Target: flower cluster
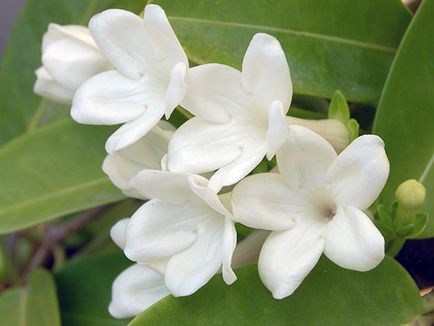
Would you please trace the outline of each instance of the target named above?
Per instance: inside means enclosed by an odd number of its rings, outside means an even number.
[[[270,35],[260,33],[253,36],[242,61],[242,71],[217,63],[204,64],[189,68],[188,59],[163,10],[158,5],[147,5],[142,17],[123,10],[106,10],[90,19],[89,27],[51,25],[43,40],[43,67],[37,70],[36,93],[54,100],[72,103],[71,115],[77,122],[87,124],[122,125],[106,142],[107,157],[102,169],[127,196],[147,200],[131,217],[120,220],[111,230],[112,239],[135,264],[118,276],[113,285],[110,313],[119,318],[135,315],[167,295],[186,296],[194,293],[219,272],[228,285],[237,280],[232,268],[257,259],[260,277],[275,298],[280,299],[292,294],[315,265],[322,253],[339,266],[358,271],[367,271],[378,265],[384,257],[384,239],[364,211],[375,201],[387,180],[389,166],[382,139],[373,135],[360,136],[348,146],[348,133],[340,121],[326,122],[333,128],[323,129],[324,121],[306,121],[287,117],[292,97],[292,85],[288,63],[279,41]],[[167,120],[179,105],[194,116],[176,130]],[[249,175],[264,158],[271,160],[276,155],[277,167],[270,172]],[[259,229],[237,245],[235,223]]]

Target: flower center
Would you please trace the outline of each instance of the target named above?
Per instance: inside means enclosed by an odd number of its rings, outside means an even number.
[[[331,221],[334,217],[336,214],[336,205],[332,204],[326,204],[321,207],[320,208],[320,213],[321,217],[327,220],[327,221]]]

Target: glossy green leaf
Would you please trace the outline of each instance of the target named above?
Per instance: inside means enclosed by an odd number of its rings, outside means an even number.
[[[113,281],[118,274],[133,263],[126,260],[119,249],[118,252],[79,259],[67,265],[55,275],[58,291],[63,326],[89,325],[96,326],[123,326],[128,323],[124,320],[117,320],[111,317],[108,312],[108,307],[111,297],[111,286]]]
[[[221,275],[217,275],[206,286],[190,297],[179,298],[167,297],[151,307],[132,321],[131,326],[157,325],[317,325],[401,325],[413,319],[419,314],[421,307],[418,290],[407,272],[393,259],[386,257],[382,264],[372,271],[363,273],[346,270],[338,267],[323,257],[318,264],[292,296],[282,300],[275,300],[262,284],[257,273],[257,268],[254,264],[237,270],[238,281],[231,286],[224,284]]]
[[[25,8],[18,18],[0,67],[0,145],[4,143],[17,135],[35,127],[47,120],[52,120],[59,116],[69,115],[67,108],[59,108],[59,105],[51,103],[33,94],[33,85],[36,79],[34,72],[37,67],[41,65],[41,48],[42,36],[50,22],[62,24],[79,24],[86,25],[92,15],[106,8],[114,7],[131,9],[138,13],[144,8],[144,2],[136,0],[33,0],[28,0]]]
[[[197,63],[219,62],[240,68],[245,51],[252,36],[259,31],[275,35],[280,41],[286,53],[291,69],[295,93],[304,94],[331,98],[336,90],[340,90],[348,100],[363,102],[378,100],[385,79],[399,42],[410,20],[410,15],[400,1],[390,0],[367,1],[363,0],[321,0],[279,0],[271,2],[267,0],[250,1],[214,0],[154,0],[164,8],[190,59]]]
[[[0,315],[2,325],[39,326],[60,326],[60,317],[55,284],[53,279],[50,273],[41,269],[33,271],[29,276],[28,283],[24,288],[15,288],[5,291],[0,297]]]
[[[72,121],[67,120],[58,122],[21,136],[10,142],[0,150],[0,233],[8,232],[33,225],[59,216],[122,199],[123,195],[115,188],[101,170],[101,165],[105,156],[104,145],[113,128],[80,125]]]
[[[384,139],[391,166],[389,179],[381,196],[382,201],[389,205],[393,200],[395,189],[401,183],[408,179],[415,179],[424,184],[426,191],[425,210],[434,217],[434,129],[433,125],[434,119],[434,43],[432,37],[434,33],[434,1],[424,1],[418,10],[401,44],[387,80],[379,105],[373,131]],[[423,237],[434,237],[434,219],[431,218],[426,229],[422,234]]]

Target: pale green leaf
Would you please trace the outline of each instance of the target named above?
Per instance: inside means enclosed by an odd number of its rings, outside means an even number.
[[[434,35],[434,1],[424,1],[418,10],[401,44],[387,80],[379,105],[373,131],[384,139],[391,168],[389,179],[381,196],[382,201],[389,205],[393,200],[397,186],[408,179],[415,179],[424,184],[427,192],[424,210],[427,210],[431,217],[426,228],[420,237],[434,237],[434,174],[434,59],[434,44],[432,36]]]
[[[22,288],[15,288],[5,291],[0,297],[0,315],[2,325],[19,326],[60,326],[60,317],[55,284],[53,279],[50,273],[41,269],[36,269],[30,274],[27,285]]]
[[[105,156],[104,145],[113,128],[80,125],[70,120],[55,123],[19,137],[10,142],[0,150],[0,233],[9,232],[43,222],[53,218],[122,199],[123,195],[111,183],[101,170],[101,165]]]
[[[342,269],[323,258],[292,296],[282,300],[275,300],[262,284],[259,278],[256,265],[241,268],[236,271],[239,280],[229,287],[223,281],[221,275],[216,275],[207,285],[192,296],[181,298],[167,297],[149,308],[131,322],[130,326],[160,325],[265,325],[355,325],[392,326],[401,325],[414,319],[420,313],[421,307],[418,290],[410,276],[397,262],[388,257],[374,270],[362,273]]]

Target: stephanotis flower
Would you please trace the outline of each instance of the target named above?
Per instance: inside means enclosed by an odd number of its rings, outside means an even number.
[[[107,155],[102,166],[103,171],[108,175],[113,184],[119,188],[126,196],[142,199],[146,199],[136,190],[131,185],[131,180],[141,171],[145,169],[165,169],[165,166],[162,166],[162,159],[167,153],[169,141],[173,135],[175,128],[169,123],[165,121],[160,121],[157,126],[153,127],[148,134],[143,137],[133,144],[126,147],[119,151]]]
[[[228,66],[219,64],[206,64],[191,68],[187,77],[188,91],[181,105],[196,116],[177,129],[169,145],[168,165],[169,171],[198,174],[218,170],[211,178],[209,186],[218,191],[224,186],[234,184],[248,174],[266,156],[271,159],[286,138],[287,126],[285,118],[292,96],[292,87],[289,68],[284,53],[278,40],[268,34],[256,34],[251,41],[244,58],[241,72]]]
[[[89,32],[87,27],[75,25],[69,25],[63,26],[52,23],[48,26],[48,31],[43,35],[42,50],[42,60],[43,66],[36,70],[37,79],[33,89],[35,93],[54,101],[64,103],[71,103],[74,93],[86,80],[99,73],[113,68],[106,58],[105,59]]]
[[[116,318],[125,318],[135,316],[163,298],[171,294],[165,284],[164,271],[164,263],[147,265],[135,264],[126,269],[114,280],[112,288],[112,299],[109,307],[109,311],[112,316]],[[240,242],[235,248],[232,261],[234,268],[257,262],[260,249],[269,232],[261,230],[256,230]],[[127,227],[130,220],[128,217],[117,222],[112,228],[110,234],[113,240],[121,249],[125,249]]]
[[[124,252],[128,258],[140,264],[145,264],[157,270],[164,275],[165,285],[174,296],[184,296],[192,294],[205,284],[221,269],[225,282],[230,284],[237,279],[231,268],[231,259],[236,243],[236,233],[231,214],[226,210],[217,194],[207,187],[208,180],[198,175],[187,175],[155,170],[144,170],[133,179],[131,184],[143,197],[152,198],[134,213],[127,226]]]
[[[253,175],[241,181],[234,189],[232,200],[235,219],[248,226],[272,231],[262,247],[258,263],[260,277],[276,299],[287,297],[294,292],[315,265],[323,252],[328,258],[341,267],[358,271],[367,271],[378,265],[384,257],[384,238],[364,212],[377,198],[387,179],[389,171],[389,165],[384,149],[384,143],[379,137],[372,135],[360,136],[338,155],[327,141],[307,128],[292,125],[287,141],[277,153],[277,165],[280,173],[269,173]]]
[[[169,116],[176,106],[180,103],[186,92],[184,77],[188,64],[187,58],[162,8],[156,5],[146,5],[143,18],[125,10],[111,9],[98,14],[91,19],[89,25],[90,32],[104,54],[116,69],[104,72],[93,77],[83,84],[74,95],[71,115],[78,122],[88,124],[99,124],[109,125],[125,123],[107,140],[106,149],[110,154],[132,144],[142,137],[156,125],[163,115]]]

